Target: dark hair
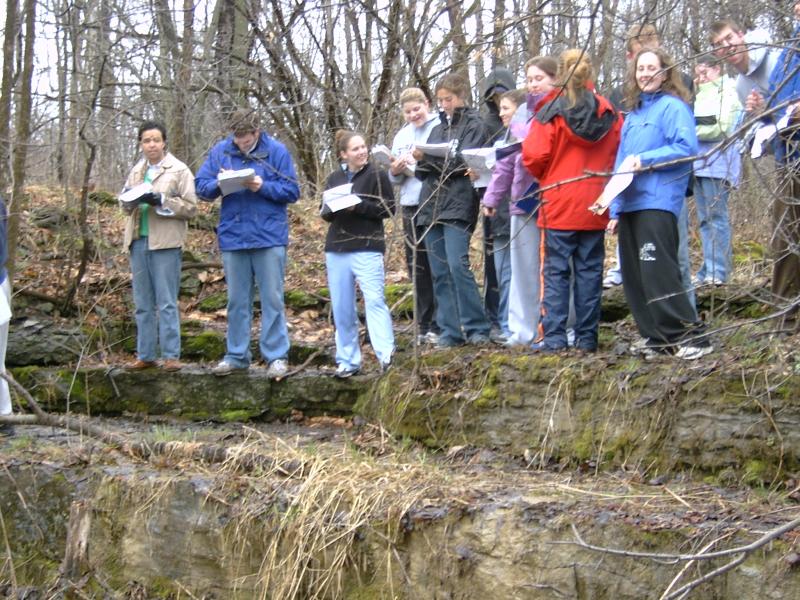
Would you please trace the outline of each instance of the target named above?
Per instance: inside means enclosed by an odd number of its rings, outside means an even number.
[[[636,70],[639,58],[646,53],[653,53],[659,60],[661,71],[665,73],[666,77],[659,90],[677,97],[691,105],[692,95],[683,83],[680,73],[670,55],[660,48],[642,48],[630,63],[625,83],[625,103],[627,108],[632,109],[638,105],[641,96],[641,92],[636,81]]]
[[[573,48],[564,51],[560,56],[559,61],[558,84],[563,87],[564,94],[567,99],[569,106],[574,106],[578,99],[579,93],[586,88],[586,84],[592,81],[594,76],[594,69],[590,57],[584,50],[577,48]]]
[[[451,92],[466,104],[468,104],[470,99],[470,88],[469,83],[465,77],[459,73],[453,72],[445,75],[435,85],[434,93],[438,93],[440,90],[445,89]]]
[[[258,116],[254,110],[250,108],[238,108],[229,116],[229,129],[235,134],[245,134],[257,131],[259,128],[259,121]]]
[[[554,58],[550,56],[536,56],[525,62],[524,71],[527,76],[527,71],[531,66],[535,66],[555,80],[558,70],[558,61]]]
[[[159,130],[165,143],[167,140],[167,135],[166,128],[161,122],[149,120],[141,123],[138,129],[137,138],[139,142],[141,142],[142,136],[145,131],[152,130]]]
[[[502,93],[500,100],[508,100],[517,106],[523,105],[526,101],[527,93],[525,89],[515,89]]]
[[[335,132],[334,144],[337,154],[337,158],[339,158],[342,152],[346,151],[351,139],[355,137],[364,137],[359,133],[351,130],[341,129]]]

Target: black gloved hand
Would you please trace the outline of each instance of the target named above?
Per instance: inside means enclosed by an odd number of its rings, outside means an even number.
[[[142,204],[147,204],[151,206],[158,207],[162,206],[163,200],[163,194],[159,192],[148,192],[139,197],[139,202]]]

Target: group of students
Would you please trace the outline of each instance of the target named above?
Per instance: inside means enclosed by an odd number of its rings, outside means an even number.
[[[631,348],[648,356],[670,354],[693,360],[713,351],[704,326],[697,315],[687,266],[686,197],[692,180],[700,214],[704,262],[694,281],[718,283],[728,276],[730,239],[726,200],[735,168],[729,165],[732,144],[721,143],[731,132],[739,105],[720,100],[732,93],[717,64],[703,59],[697,67],[697,101],[650,25],[628,32],[629,67],[624,87],[611,93],[611,102],[595,91],[591,57],[580,49],[567,50],[557,59],[541,55],[525,63],[526,89],[491,87],[486,99],[495,106],[505,128],[495,132],[469,101],[471,93],[467,79],[457,71],[443,76],[434,87],[438,115],[421,89],[407,88],[398,99],[406,124],[394,137],[387,171],[373,164],[365,136],[345,129],[336,133],[335,149],[340,165],[325,181],[326,190],[348,184],[357,201],[338,211],[323,203],[320,216],[329,223],[325,255],[335,328],[337,377],[349,377],[362,368],[356,304],[356,283],[364,296],[370,341],[383,371],[391,366],[395,345],[391,317],[384,298],[384,221],[395,213],[395,186],[399,194],[408,267],[413,279],[419,340],[443,347],[488,343],[492,330],[469,260],[470,239],[480,216],[496,221],[491,256],[500,288],[499,321],[506,344],[530,346],[539,352],[596,351],[602,289],[605,233],[616,233],[625,296],[642,337]],[[249,368],[249,335],[254,285],[258,284],[262,310],[261,352],[275,378],[286,374],[289,342],[283,307],[283,284],[288,238],[287,206],[299,197],[296,173],[287,149],[262,131],[252,111],[237,111],[232,120],[232,135],[215,146],[194,180],[185,165],[166,152],[166,130],[159,123],[147,122],[138,131],[144,158],[132,171],[127,186],[150,181],[154,192],[126,208],[129,216],[125,245],[131,256],[138,337],[138,359],[131,368],[155,367],[159,345],[164,369],[179,368],[180,343],[177,310],[180,247],[198,198],[211,201],[223,195],[217,177],[228,169],[254,168],[255,174],[241,189],[223,197],[218,233],[228,287],[227,355],[213,370],[218,376]],[[711,35],[716,56],[741,71],[735,89],[747,111],[766,106],[763,97],[776,83],[757,88],[761,104],[751,97],[764,61],[742,66],[741,54],[752,55],[740,30],[730,24]],[[489,187],[477,190],[462,151],[495,145],[497,160]],[[632,182],[607,206],[597,202],[611,172],[632,172]],[[795,55],[783,53],[780,64],[792,66]],[[430,151],[435,144],[448,146],[446,153]]]
[[[462,151],[486,146],[490,139],[489,129],[477,110],[467,105],[471,93],[464,77],[455,72],[442,77],[433,89],[441,113],[431,116],[427,99],[417,87],[404,90],[399,101],[407,123],[395,136],[389,178],[399,186],[410,271],[414,276],[420,334],[425,340],[436,334],[438,347],[488,343],[490,326],[469,261],[469,242],[482,208],[483,214],[494,218],[504,206],[510,215],[507,235],[494,231],[493,256],[499,284],[505,340],[509,345],[530,345],[539,352],[561,352],[571,346],[584,353],[597,351],[603,275],[605,233],[619,231],[625,293],[642,337],[639,348],[643,353],[673,353],[690,360],[712,351],[704,329],[685,293],[678,261],[678,222],[698,145],[689,96],[670,57],[658,48],[643,48],[633,57],[626,94],[630,111],[624,121],[619,111],[594,89],[591,57],[578,48],[565,51],[558,59],[538,56],[525,63],[527,90],[508,89],[495,99],[506,129],[495,144],[497,158],[491,182],[483,192],[475,188]],[[624,168],[634,172],[633,183],[612,202],[609,215],[595,207],[611,172]],[[445,157],[424,151],[443,142],[451,144]]]

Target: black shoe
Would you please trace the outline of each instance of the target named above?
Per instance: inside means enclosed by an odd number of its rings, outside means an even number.
[[[0,434],[7,437],[11,437],[15,435],[15,430],[13,425],[8,423],[0,424]]]

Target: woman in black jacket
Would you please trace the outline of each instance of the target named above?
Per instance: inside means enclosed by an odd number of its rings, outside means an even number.
[[[423,181],[417,222],[427,230],[424,240],[429,258],[437,304],[437,322],[441,330],[439,346],[456,346],[467,342],[477,344],[487,343],[490,328],[469,261],[469,241],[477,220],[479,204],[477,195],[468,176],[461,150],[486,146],[487,138],[484,122],[476,110],[466,105],[469,94],[469,84],[462,75],[452,73],[443,77],[435,86],[435,95],[441,111],[440,123],[431,131],[427,144],[450,143],[450,148],[444,157],[435,156],[416,149],[413,154],[417,162],[415,175]]]
[[[353,131],[338,130],[335,139],[335,148],[343,164],[327,178],[325,190],[351,184],[350,194],[357,196],[358,203],[334,212],[327,203],[323,203],[321,217],[330,223],[325,244],[327,274],[335,327],[337,377],[343,378],[352,376],[360,370],[361,364],[355,285],[357,281],[363,295],[370,341],[383,371],[389,368],[394,350],[394,339],[390,312],[385,302],[383,253],[385,249],[383,219],[391,217],[394,207],[393,189],[387,174],[370,163],[368,151],[364,138]]]

